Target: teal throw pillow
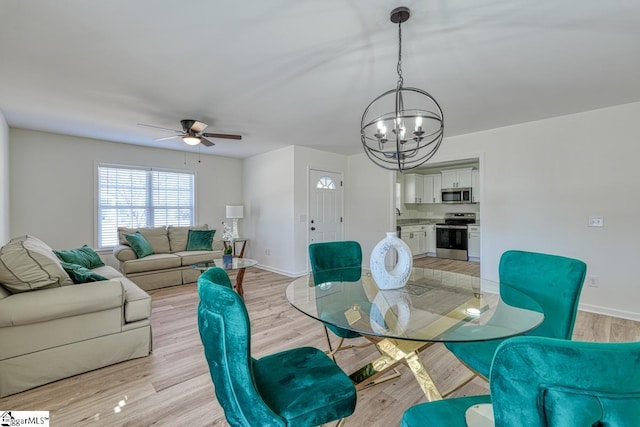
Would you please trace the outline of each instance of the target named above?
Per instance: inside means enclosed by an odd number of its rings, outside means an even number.
[[[188,239],[186,249],[188,251],[205,250],[212,251],[212,244],[215,230],[189,230],[188,235]]]
[[[85,243],[81,248],[68,250],[57,251],[53,251],[60,261],[79,265],[89,269],[100,267],[105,265],[97,253]]]
[[[72,263],[68,263],[63,261],[61,264],[63,268],[71,278],[75,284],[78,284],[92,282],[108,280],[109,279],[99,274],[94,272],[89,269],[77,264]]]
[[[138,258],[143,258],[154,253],[153,249],[146,239],[137,231],[132,234],[125,234],[125,238],[135,253]]]

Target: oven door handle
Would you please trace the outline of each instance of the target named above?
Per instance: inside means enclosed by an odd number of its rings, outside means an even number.
[[[448,225],[441,225],[443,226],[436,225],[436,229],[467,229],[467,226]]]

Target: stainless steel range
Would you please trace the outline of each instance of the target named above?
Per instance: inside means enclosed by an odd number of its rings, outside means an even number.
[[[436,224],[436,256],[442,258],[461,260],[468,261],[468,237],[467,224],[475,224],[476,220],[476,213],[445,213],[445,222]]]

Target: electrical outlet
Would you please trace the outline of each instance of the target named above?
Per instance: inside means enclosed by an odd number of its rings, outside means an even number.
[[[603,227],[604,225],[604,221],[603,216],[589,216],[588,222],[588,226],[591,227]]]
[[[271,254],[271,250],[270,248],[266,248],[265,251],[265,255],[270,256]]]
[[[598,276],[595,276],[591,275],[587,277],[587,280],[588,286],[593,287],[599,287],[599,280]]]

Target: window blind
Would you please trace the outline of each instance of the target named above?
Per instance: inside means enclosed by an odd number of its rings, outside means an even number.
[[[112,247],[118,244],[117,227],[133,228],[175,225],[186,226],[194,224],[194,173],[147,168],[106,165],[98,165],[98,248]]]

